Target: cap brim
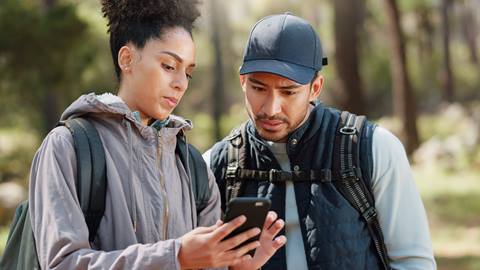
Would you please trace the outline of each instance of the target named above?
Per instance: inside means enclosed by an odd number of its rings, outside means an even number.
[[[287,78],[296,82],[303,85],[310,83],[312,81],[316,71],[313,69],[303,66],[277,60],[250,60],[244,62],[240,69],[240,75],[257,72],[262,72],[271,73]]]

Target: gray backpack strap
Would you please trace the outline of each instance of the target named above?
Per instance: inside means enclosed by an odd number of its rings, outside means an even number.
[[[177,136],[177,140],[176,151],[179,156],[181,161],[185,168],[191,180],[191,186],[193,195],[194,195],[197,212],[197,216],[208,204],[211,195],[211,191],[209,187],[208,175],[207,166],[200,152],[194,147],[186,142],[185,138],[182,133]]]
[[[345,112],[341,112],[341,119],[336,132],[333,153],[333,166],[332,171],[335,185],[337,189],[344,197],[361,215],[366,223],[373,241],[377,254],[381,262],[383,269],[391,270],[387,250],[384,241],[383,234],[378,221],[377,212],[375,208],[374,199],[370,190],[365,184],[360,167],[360,140],[364,124],[366,120],[364,116],[358,116]]]
[[[89,241],[92,243],[97,233],[97,230],[105,210],[106,188],[107,183],[106,174],[106,165],[104,149],[99,135],[94,126],[85,118],[72,118],[60,124],[64,125],[71,131],[74,141],[74,146],[77,159],[77,194],[83,214],[84,214],[86,223],[89,230]]]

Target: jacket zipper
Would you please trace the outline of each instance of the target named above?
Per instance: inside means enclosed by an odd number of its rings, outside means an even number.
[[[161,171],[161,162],[160,139],[160,132],[158,132],[158,136],[157,141],[158,144],[157,149],[157,159],[160,178],[161,190],[163,198],[164,204],[163,226],[163,240],[167,240],[167,233],[168,225],[169,213],[168,200],[166,190],[165,180]]]

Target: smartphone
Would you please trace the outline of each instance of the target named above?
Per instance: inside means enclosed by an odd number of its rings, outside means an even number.
[[[238,197],[233,199],[228,203],[224,220],[224,222],[228,222],[232,220],[241,215],[244,215],[247,219],[245,223],[235,230],[229,235],[224,239],[227,239],[236,235],[243,232],[256,227],[262,230],[267,214],[270,209],[271,203],[270,199],[266,198],[256,197]],[[240,244],[240,246],[257,240],[259,239],[259,235],[256,236]],[[254,250],[249,253],[253,256]]]

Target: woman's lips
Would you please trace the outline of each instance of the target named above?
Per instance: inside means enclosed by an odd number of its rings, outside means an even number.
[[[175,107],[178,103],[178,99],[177,99],[173,97],[164,97],[168,106],[173,107]]]

